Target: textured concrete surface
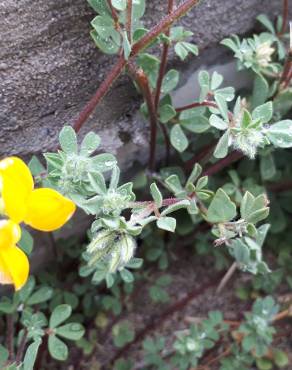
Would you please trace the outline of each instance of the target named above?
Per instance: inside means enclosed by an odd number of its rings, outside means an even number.
[[[93,18],[94,14],[85,0],[0,0],[0,155],[15,154],[27,155],[52,148],[56,145],[58,132],[64,123],[71,122],[97,88],[112,64],[112,58],[101,55],[95,47],[89,35],[89,21]],[[131,83],[126,77],[122,77],[99,106],[86,128],[93,129],[103,137],[103,146],[106,150],[117,153],[124,162],[130,164],[133,158],[138,158],[140,149],[147,144],[147,126],[134,113],[137,106],[137,95]],[[194,40],[202,48],[211,47],[224,37],[233,33],[247,33],[254,25],[256,16],[263,12],[273,15],[280,12],[280,0],[204,0],[180,22],[194,32]],[[151,19],[157,20],[163,13],[166,0],[148,0],[146,26],[151,26]],[[204,56],[195,61],[191,60],[183,66],[179,63],[179,69],[188,71],[197,69],[201,63],[205,63]],[[211,65],[219,62],[216,52],[213,60],[208,60]]]

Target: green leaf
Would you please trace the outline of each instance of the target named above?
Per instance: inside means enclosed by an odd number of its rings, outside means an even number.
[[[72,307],[66,304],[62,304],[62,305],[57,306],[53,311],[50,318],[49,323],[49,327],[51,328],[55,328],[60,324],[69,318],[72,312]]]
[[[82,338],[85,332],[85,330],[83,326],[81,324],[77,323],[69,323],[62,326],[58,327],[55,331],[56,334],[64,338],[71,340],[78,340]]]
[[[52,357],[53,358],[60,361],[65,361],[68,357],[68,348],[66,344],[54,335],[50,335],[48,341],[48,346],[49,352]]]
[[[226,131],[219,140],[217,144],[214,152],[214,156],[217,158],[225,158],[228,152],[229,134],[229,131]]]
[[[109,54],[115,54],[118,52],[121,45],[121,37],[118,31],[116,31],[114,22],[112,18],[108,16],[104,15],[102,16],[97,16],[91,21],[91,25],[94,29],[90,34],[98,48],[100,48],[102,52]]]
[[[176,112],[172,105],[168,104],[164,104],[163,106],[159,107],[159,118],[162,123],[166,123],[172,119],[172,118],[176,116]]]
[[[241,217],[246,221],[250,223],[254,223],[254,224],[264,219],[268,216],[269,212],[269,208],[265,206],[267,205],[267,204],[265,195],[259,195],[258,197],[254,197],[251,193],[247,191],[244,195],[243,200],[242,198],[240,209]]]
[[[33,238],[29,232],[26,229],[22,228],[21,238],[19,242],[18,241],[18,245],[26,254],[30,255],[33,249],[33,246],[34,242]]]
[[[264,103],[267,99],[269,95],[269,85],[265,78],[258,74],[257,75],[254,81],[253,91],[252,98],[252,107],[255,108]]]
[[[215,71],[214,71],[211,78],[211,90],[213,91],[217,89],[218,89],[218,87],[222,84],[223,80],[223,76],[217,72]]]
[[[33,156],[28,164],[28,166],[33,176],[39,176],[40,174],[45,172],[45,168],[36,156]]]
[[[267,129],[266,133],[268,138],[275,147],[285,148],[289,148],[292,147],[292,120],[284,120],[276,123],[272,125]]]
[[[161,91],[164,94],[166,94],[170,92],[175,89],[179,81],[179,72],[173,69],[167,72],[163,80]]]
[[[181,120],[180,123],[184,128],[194,133],[202,133],[206,131],[210,128],[209,120],[206,117],[202,116],[195,116],[189,119],[187,119]]]
[[[269,19],[265,14],[260,14],[256,19],[261,23],[273,34],[275,34],[275,30],[273,25],[271,21]]]
[[[105,180],[102,174],[98,172],[94,172],[96,173],[89,173],[88,176],[89,180],[93,190],[99,195],[105,194],[107,191]]]
[[[74,130],[71,126],[64,126],[59,135],[59,139],[60,145],[63,151],[68,154],[72,153],[77,154],[78,147],[77,142],[77,138],[76,134]]]
[[[214,114],[212,114],[209,119],[210,125],[220,130],[226,130],[228,127],[228,123],[220,118],[220,117]]]
[[[93,132],[89,132],[84,138],[81,144],[80,153],[80,155],[88,157],[95,151],[96,151],[100,144],[101,140],[99,136]]]
[[[177,124],[173,126],[170,133],[170,140],[172,145],[177,151],[181,152],[185,151],[188,146],[188,140],[181,127],[179,124]]]
[[[143,260],[142,258],[138,258],[134,257],[127,263],[126,267],[128,268],[135,269],[139,269],[143,264]]]
[[[260,168],[261,176],[263,180],[269,180],[273,178],[276,174],[276,168],[274,158],[271,152],[269,154],[261,156],[260,159]]]
[[[253,110],[252,115],[253,120],[259,120],[263,123],[267,123],[268,122],[272,119],[273,113],[273,104],[272,102],[268,102],[264,104],[257,107]]]
[[[245,265],[246,265],[249,263],[250,257],[250,253],[249,249],[240,239],[236,239],[232,244],[232,253],[236,260],[236,261]]]
[[[178,175],[172,174],[174,175],[172,175],[165,179],[165,183],[174,194],[178,194],[182,192],[183,191],[183,187],[182,186],[179,178]]]
[[[164,216],[168,214],[176,211],[180,209],[189,207],[190,205],[190,201],[188,200],[183,200],[169,206],[161,212],[161,216]]]
[[[9,352],[1,343],[0,345],[0,365],[2,368],[8,359],[9,357]]]
[[[157,207],[160,208],[162,206],[163,198],[163,197],[160,191],[155,183],[152,183],[150,186],[150,191],[153,198]]]
[[[177,43],[176,44],[174,48],[175,52],[179,57],[180,59],[184,61],[188,56],[189,54],[190,53],[197,56],[199,54],[199,50],[197,46],[188,42],[182,41]]]
[[[42,303],[47,301],[52,298],[54,291],[52,288],[43,286],[31,295],[28,299],[26,303],[29,305],[34,305]]]
[[[230,199],[223,189],[218,189],[208,209],[207,214],[207,220],[213,223],[226,222],[230,221],[235,218],[236,214],[237,214],[236,209],[236,205]]]
[[[198,163],[197,162],[194,166],[194,167],[187,181],[187,184],[194,184],[201,174],[202,172],[202,168],[200,164]]]
[[[218,108],[221,114],[224,119],[224,120],[228,121],[228,109],[227,102],[224,96],[215,93],[214,98],[218,106]]]
[[[123,31],[123,46],[124,56],[126,60],[128,60],[131,53],[132,48],[131,47],[130,41],[129,41],[127,32],[125,31]]]
[[[176,227],[176,219],[172,217],[162,217],[157,220],[157,227],[164,230],[171,232],[174,232]]]
[[[126,10],[127,6],[127,0],[111,0],[112,5],[114,6],[117,10],[122,11]]]
[[[42,342],[42,340],[40,339],[38,339],[29,345],[26,351],[23,362],[23,370],[32,370],[34,369],[34,365],[36,360],[39,348]]]
[[[276,349],[278,350],[273,350],[273,358],[276,365],[280,368],[287,366],[289,363],[289,359],[287,355],[284,351],[280,350]]]
[[[122,269],[120,272],[121,277],[124,282],[127,283],[132,283],[134,281],[134,277],[132,273],[128,270],[126,269]]]
[[[111,154],[107,153],[101,153],[103,154],[99,154],[91,158],[90,163],[92,171],[97,172],[105,172],[110,170],[117,165],[117,161],[115,157]]]
[[[107,0],[87,0],[91,7],[98,13],[102,15],[105,14],[109,15],[110,10],[109,9],[107,2]]]

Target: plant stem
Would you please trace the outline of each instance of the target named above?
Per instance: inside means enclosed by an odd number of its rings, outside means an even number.
[[[233,275],[237,269],[237,262],[234,262],[228,270],[226,274],[224,276],[220,282],[216,291],[216,294],[220,294],[226,285]]]
[[[82,127],[89,117],[94,110],[97,105],[106,94],[114,82],[119,76],[122,72],[127,63],[127,62],[122,55],[112,69],[106,78],[102,83],[94,95],[81,112],[77,118],[72,124],[77,133]],[[193,7],[198,4],[199,0],[187,0],[179,6],[170,14],[164,18],[155,26],[143,37],[139,41],[133,45],[131,54],[129,58],[132,58],[138,54],[142,50],[146,48],[160,33],[164,32],[177,20],[183,16]]]
[[[128,37],[130,44],[132,44],[132,0],[127,0],[127,12],[126,25],[126,29]]]
[[[27,329],[25,329],[22,337],[19,346],[16,356],[16,363],[18,364],[22,361],[24,352],[25,351],[25,347],[27,339],[28,332]]]
[[[155,167],[156,148],[157,130],[157,121],[156,112],[152,95],[148,79],[144,71],[140,68],[136,68],[131,61],[128,65],[129,70],[131,74],[137,83],[144,97],[148,110],[150,125],[150,148],[149,163],[149,167],[150,171],[154,171]]]
[[[213,175],[228,166],[235,162],[236,162],[244,156],[243,153],[237,151],[233,151],[226,157],[218,161],[212,165],[207,169],[204,171],[202,176],[209,176]]]
[[[110,8],[112,17],[115,23],[116,29],[120,29],[118,15],[115,9],[112,4],[111,0],[107,0],[107,2]]]
[[[191,103],[191,104],[176,108],[176,112],[178,112],[178,113],[189,109],[203,107],[207,106],[208,107],[218,108],[217,104],[215,102],[211,102],[206,100],[206,101],[201,102],[197,102]]]
[[[7,348],[9,355],[8,359],[11,360],[15,359],[14,358],[14,319],[13,314],[7,314],[6,317],[6,334]]]
[[[161,89],[163,80],[166,70],[168,55],[169,50],[169,46],[168,42],[163,43],[163,47],[161,61],[158,77],[157,81],[155,97],[155,108],[157,112],[158,108],[161,93]],[[173,10],[174,6],[174,0],[168,0],[168,15],[169,13],[170,15]],[[165,33],[167,37],[168,35],[169,37],[170,31],[168,28]]]
[[[286,31],[288,22],[288,6],[289,0],[283,0],[283,4],[282,21],[282,28],[278,36],[282,36]]]
[[[106,94],[114,82],[119,76],[127,63],[123,56],[120,56],[120,58],[106,78],[101,84],[95,94],[80,113],[79,115],[73,124],[73,126],[76,132],[80,131],[80,130],[91,114],[94,110],[97,105]]]

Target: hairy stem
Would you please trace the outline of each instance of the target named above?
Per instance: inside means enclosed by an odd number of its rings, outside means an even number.
[[[123,56],[120,56],[120,58],[106,78],[101,84],[99,88],[94,95],[81,112],[73,124],[73,126],[76,132],[80,131],[80,130],[92,113],[97,105],[106,94],[114,82],[119,76],[127,63]]]
[[[127,12],[126,29],[127,33],[130,44],[132,43],[132,0],[127,0]]]
[[[155,108],[157,112],[161,93],[161,89],[163,80],[166,70],[168,55],[169,49],[169,45],[166,41],[163,45],[163,47],[161,61],[158,77],[157,81],[155,97]],[[174,0],[168,0],[168,15],[169,13],[170,15],[173,10],[174,6]],[[171,30],[167,29],[166,33],[165,31],[166,36],[169,36]]]
[[[278,36],[282,36],[286,31],[288,22],[288,8],[289,0],[283,0],[283,6],[282,19],[283,23],[282,24],[282,28]]]
[[[95,94],[80,113],[76,120],[74,121],[73,125],[74,129],[78,132],[82,127],[89,117],[94,110],[97,105],[107,93],[114,82],[118,78],[122,72],[127,63],[127,62],[122,55],[112,69],[106,78],[101,84]],[[144,49],[160,34],[165,31],[177,20],[183,16],[193,7],[198,4],[199,0],[186,0],[172,12],[164,18],[155,26],[143,37],[136,43],[133,46],[130,58],[132,58],[137,55],[140,51]]]

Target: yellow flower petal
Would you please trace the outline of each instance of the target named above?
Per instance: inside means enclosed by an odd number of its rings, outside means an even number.
[[[30,196],[27,205],[27,213],[24,219],[24,222],[29,225],[38,230],[45,231],[53,231],[58,229],[64,225],[72,216],[75,212],[76,208],[75,204],[70,200],[66,198],[56,191],[52,189],[46,188],[41,188],[33,191]]]
[[[21,230],[18,224],[15,224],[13,221],[9,220],[1,220],[0,223],[0,249],[3,249],[8,248],[14,245],[20,240],[21,236]]]
[[[0,249],[0,284],[13,284],[16,290],[21,289],[26,282],[28,278],[29,274],[29,262],[27,257],[21,249],[16,246],[11,246],[4,249]]]
[[[29,169],[24,162],[20,159],[16,157],[8,157],[1,161],[0,162],[0,174],[2,186],[2,195],[4,203],[5,208],[5,212],[14,222],[19,223],[23,220],[24,216],[26,213],[26,203],[28,198],[34,187],[33,179]]]

